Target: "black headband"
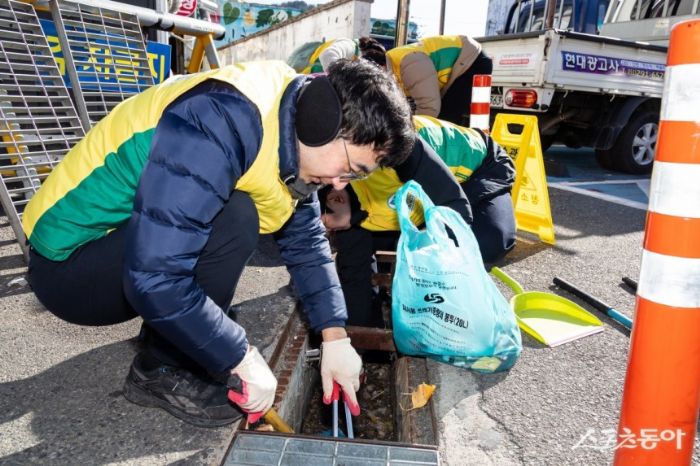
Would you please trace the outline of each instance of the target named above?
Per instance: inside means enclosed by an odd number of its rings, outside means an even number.
[[[324,74],[314,78],[303,87],[298,98],[296,108],[296,118],[295,123],[297,136],[300,142],[311,147],[316,147],[324,145],[337,138],[342,125],[342,106],[339,98],[329,79]]]

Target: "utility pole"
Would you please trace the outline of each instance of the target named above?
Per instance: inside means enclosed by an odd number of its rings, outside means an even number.
[[[444,35],[445,16],[446,6],[446,0],[441,0],[440,18],[439,31],[439,35]]]
[[[407,40],[407,33],[409,17],[410,0],[398,0],[397,17],[396,21],[395,46],[398,47],[406,44]]]
[[[545,16],[545,29],[549,29],[553,27],[553,24],[556,7],[556,0],[548,0],[546,5]],[[534,5],[534,2],[531,4]],[[563,5],[563,0],[562,3]]]

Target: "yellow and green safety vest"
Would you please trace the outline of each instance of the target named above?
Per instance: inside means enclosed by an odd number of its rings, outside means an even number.
[[[418,134],[437,154],[446,164],[459,184],[466,182],[475,170],[480,167],[487,155],[487,145],[478,131],[426,116],[414,116],[413,120]],[[367,179],[351,182],[351,186],[359,201],[362,210],[368,213],[367,218],[359,225],[363,228],[373,231],[396,231],[400,229],[394,202],[394,194],[404,184],[392,168],[382,168],[372,173]],[[416,225],[423,224],[422,209],[414,209],[410,217]]]
[[[27,205],[22,218],[23,229],[30,243],[42,256],[55,261],[65,260],[77,247],[106,235],[112,230],[129,220],[140,176],[149,156],[151,141],[158,123],[166,107],[183,94],[208,79],[216,79],[230,84],[252,101],[259,111],[263,127],[263,138],[255,161],[237,182],[235,189],[249,193],[258,210],[261,234],[278,231],[293,213],[295,203],[279,176],[279,122],[278,113],[281,97],[296,73],[284,63],[260,61],[233,65],[207,72],[172,78],[122,102],[93,128],[65,157],[53,171]]]
[[[392,70],[399,84],[403,87],[400,65],[405,56],[414,53],[422,53],[427,55],[433,63],[438,77],[439,86],[441,90],[448,83],[453,66],[457,60],[462,50],[463,44],[460,36],[456,35],[454,36],[441,36],[427,37],[418,42],[391,49],[387,53],[392,65]]]
[[[320,56],[322,52],[336,41],[338,39],[334,39],[325,42],[318,47],[311,55],[309,58],[309,64],[300,72],[303,74],[320,73],[324,72],[320,59]],[[355,44],[355,51],[353,59],[358,58],[360,53],[359,48],[359,40],[355,39],[353,41]]]

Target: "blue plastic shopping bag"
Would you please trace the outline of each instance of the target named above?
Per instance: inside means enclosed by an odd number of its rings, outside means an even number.
[[[399,190],[395,196],[401,232],[397,250],[397,260],[392,289],[392,316],[394,337],[397,348],[403,354],[429,357],[447,363],[481,372],[495,372],[509,369],[516,361],[522,349],[521,337],[515,316],[506,300],[497,288],[484,268],[478,245],[469,225],[453,209],[434,205],[418,183],[410,181]],[[420,203],[424,212],[425,228],[421,231],[409,220],[412,208],[421,208],[416,203]],[[453,232],[457,244],[448,235],[446,226]]]

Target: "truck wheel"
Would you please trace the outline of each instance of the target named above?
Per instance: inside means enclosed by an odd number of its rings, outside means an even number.
[[[653,111],[648,110],[639,113],[628,122],[621,132],[611,150],[613,154],[615,167],[622,171],[633,174],[649,174],[652,169],[659,127],[659,115]]]
[[[614,152],[611,150],[607,150],[595,149],[595,156],[596,160],[600,167],[609,170],[615,170],[616,168],[614,161]]]
[[[554,141],[554,135],[541,135],[540,138],[541,145],[541,149],[543,153],[547,151],[550,148]]]

